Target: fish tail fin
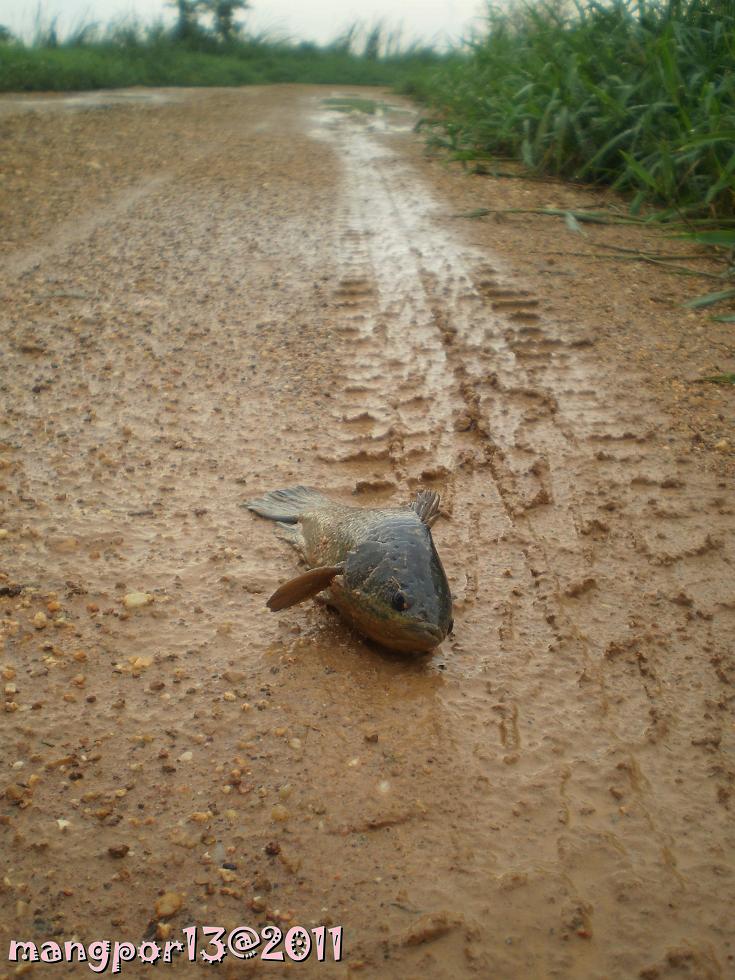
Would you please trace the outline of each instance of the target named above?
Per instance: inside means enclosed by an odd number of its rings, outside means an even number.
[[[286,524],[293,524],[297,523],[299,516],[306,511],[315,509],[330,503],[326,497],[314,489],[302,486],[296,486],[289,488],[276,490],[268,493],[261,497],[247,502],[247,508],[268,519]]]

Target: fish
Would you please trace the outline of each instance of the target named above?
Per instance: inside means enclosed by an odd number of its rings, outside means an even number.
[[[301,555],[309,570],[281,585],[266,602],[271,611],[283,610],[325,592],[327,600],[355,629],[384,647],[401,652],[428,652],[440,644],[453,629],[452,599],[447,577],[432,539],[431,528],[439,515],[440,497],[435,491],[419,490],[409,506],[380,508],[354,507],[335,502],[317,490],[301,485],[269,492],[244,504],[249,510],[276,523],[278,531]]]

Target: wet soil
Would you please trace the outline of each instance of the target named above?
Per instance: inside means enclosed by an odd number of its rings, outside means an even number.
[[[32,98],[1,113],[2,337],[0,464],[0,657],[6,708],[0,722],[3,976],[9,940],[177,938],[185,925],[344,925],[344,963],[224,961],[223,975],[418,977],[715,978],[735,976],[732,790],[735,786],[732,388],[696,383],[698,377],[735,369],[728,327],[681,305],[710,283],[673,275],[659,266],[599,257],[601,244],[690,255],[692,246],[630,228],[590,226],[582,237],[551,218],[515,214],[477,221],[455,217],[476,207],[582,207],[606,199],[599,191],[470,175],[426,157],[404,114],[366,119],[325,110],[329,88],[277,87],[180,93],[177,100],[31,110]],[[271,615],[264,599],[298,567],[295,554],[242,505],[251,495],[298,482],[313,485],[346,503],[405,503],[419,485],[441,491],[444,513],[433,533],[455,596],[455,632],[431,657],[409,658],[368,645],[319,602]],[[147,976],[147,967],[131,962],[122,973]],[[202,969],[176,961],[175,976]],[[88,969],[56,966],[62,976]]]

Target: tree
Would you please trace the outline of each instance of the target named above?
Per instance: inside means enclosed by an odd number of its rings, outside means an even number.
[[[174,33],[176,37],[180,39],[190,37],[198,32],[197,15],[198,10],[201,5],[200,0],[168,0],[169,4],[177,9],[178,15],[178,19]]]
[[[235,18],[238,12],[249,9],[250,5],[248,0],[202,0],[201,5],[204,10],[212,14],[214,19],[213,30],[218,39],[225,43],[231,41],[239,31],[239,25],[235,23]]]

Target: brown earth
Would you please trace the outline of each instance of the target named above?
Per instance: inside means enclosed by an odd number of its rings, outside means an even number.
[[[696,383],[697,378],[734,369],[730,327],[681,305],[713,284],[602,246],[680,255],[680,264],[715,274],[709,261],[654,231],[590,225],[577,235],[557,219],[512,213],[475,221],[456,217],[475,208],[586,207],[611,196],[560,184],[471,176],[427,158],[405,112],[358,118],[325,110],[326,88],[277,88],[171,93],[169,103],[138,96],[9,100],[0,104],[2,363],[0,455],[0,659],[6,702],[2,720],[0,977],[20,972],[6,960],[10,941],[177,939],[186,926],[344,926],[343,964],[224,959],[223,975],[531,978],[722,978],[735,976],[733,790],[735,786],[732,387]],[[444,518],[433,532],[455,596],[455,633],[429,658],[406,658],[368,646],[320,603],[270,614],[264,598],[296,569],[296,555],[242,505],[251,495],[296,483],[313,484],[346,503],[405,503],[419,485],[442,491]],[[58,975],[88,975],[87,966],[56,966]],[[148,976],[147,966],[126,962],[123,975]],[[189,976],[197,969],[179,958],[171,975]]]

